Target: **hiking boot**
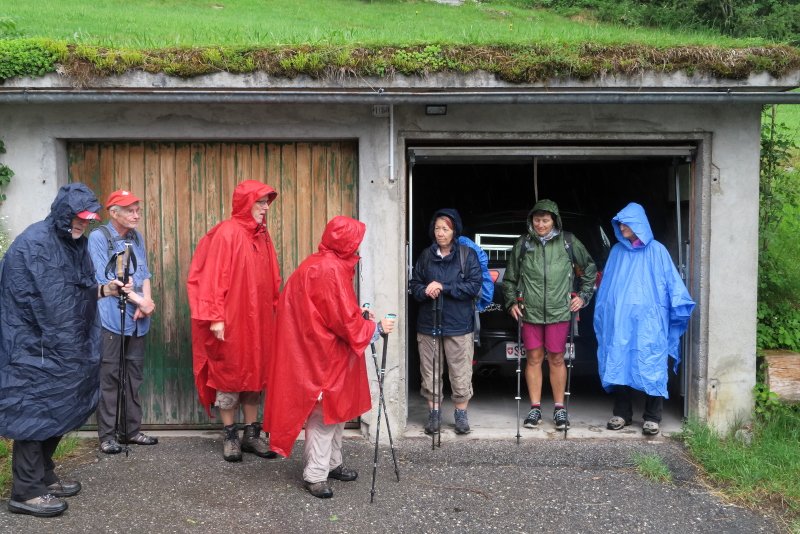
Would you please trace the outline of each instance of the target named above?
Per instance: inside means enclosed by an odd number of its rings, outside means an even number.
[[[263,458],[274,459],[278,454],[270,450],[267,440],[261,436],[261,426],[259,422],[255,422],[245,426],[243,436],[241,442],[241,451],[251,453]]]
[[[570,428],[570,423],[568,417],[567,410],[564,408],[559,408],[554,410],[553,418],[556,430],[564,430]]]
[[[39,517],[52,517],[62,514],[68,507],[67,502],[50,494],[46,494],[24,501],[16,501],[12,499],[8,501],[8,510],[13,513],[24,514]]]
[[[622,417],[618,416],[613,416],[607,423],[607,429],[612,430],[620,430],[627,426],[631,424],[631,421],[626,420]]]
[[[328,474],[328,478],[330,478],[345,482],[357,480],[358,474],[356,470],[347,468],[342,463],[339,466],[332,470]]]
[[[657,435],[659,432],[659,423],[654,421],[645,421],[643,426],[642,433],[645,435]]]
[[[467,411],[459,409],[455,409],[454,415],[455,423],[455,430],[456,434],[467,434],[471,432],[468,420]]]
[[[333,496],[333,492],[328,482],[326,481],[315,483],[304,481],[304,485],[307,490],[314,496],[318,498],[330,498]]]
[[[59,498],[70,497],[79,493],[81,489],[81,484],[77,481],[59,481],[47,486],[49,493],[55,497]]]
[[[225,435],[223,446],[223,456],[226,461],[231,462],[237,462],[242,460],[242,449],[235,423],[224,427]]]
[[[522,425],[526,428],[535,428],[541,421],[541,408],[532,408],[529,412]]]
[[[439,410],[434,409],[429,412],[429,418],[427,423],[424,428],[424,432],[428,435],[440,432],[441,420],[441,415]]]

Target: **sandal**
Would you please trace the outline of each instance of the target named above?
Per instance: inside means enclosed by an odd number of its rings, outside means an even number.
[[[150,436],[148,436],[141,432],[129,438],[124,442],[129,444],[148,445],[154,445],[158,443],[158,438]]]
[[[607,425],[607,429],[612,430],[619,430],[631,424],[631,422],[627,421],[623,418],[618,416],[614,416],[608,421]]]

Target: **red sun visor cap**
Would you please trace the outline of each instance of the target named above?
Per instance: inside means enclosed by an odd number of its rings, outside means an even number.
[[[97,214],[90,211],[82,211],[76,215],[78,218],[86,220],[97,220],[101,218]]]

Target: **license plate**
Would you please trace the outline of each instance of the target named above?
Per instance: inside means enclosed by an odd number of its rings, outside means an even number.
[[[519,357],[524,358],[526,357],[526,353],[525,348],[520,346],[516,343],[512,342],[506,342],[506,358],[509,360],[515,360]]]

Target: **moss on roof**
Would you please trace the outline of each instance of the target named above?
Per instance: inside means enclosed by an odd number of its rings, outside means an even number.
[[[259,71],[278,77],[292,78],[303,74],[316,79],[339,79],[353,77],[390,77],[397,74],[418,75],[446,72],[465,73],[484,71],[494,74],[501,80],[513,83],[533,83],[566,78],[590,79],[599,76],[641,74],[645,72],[703,74],[726,79],[743,79],[753,73],[766,72],[777,78],[800,69],[800,49],[783,45],[734,48],[691,46],[661,48],[639,45],[610,46],[593,44],[554,46],[537,45],[523,46],[457,46],[439,45],[392,47],[331,46],[286,46],[262,48],[211,47],[144,50],[114,49],[94,46],[72,45],[46,40],[0,40],[0,79],[22,76],[38,77],[57,70],[72,77],[79,86],[94,77],[111,76],[137,70],[152,73],[162,73],[186,78],[215,72],[248,73]]]

